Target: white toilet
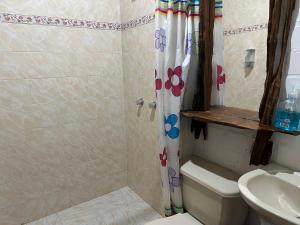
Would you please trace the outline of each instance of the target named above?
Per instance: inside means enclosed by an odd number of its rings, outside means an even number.
[[[188,213],[175,215],[167,218],[156,220],[146,224],[147,225],[242,225],[244,224],[248,209],[247,205],[241,198],[237,182],[239,177],[231,171],[213,163],[204,160],[198,157],[193,157],[190,161],[186,162],[181,168],[181,173],[183,176],[183,196],[184,208]]]

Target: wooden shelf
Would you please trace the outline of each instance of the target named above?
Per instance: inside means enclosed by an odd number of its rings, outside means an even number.
[[[255,130],[263,130],[283,133],[293,135],[295,136],[300,135],[300,132],[289,132],[278,129],[272,126],[263,126],[259,125],[258,112],[254,111],[237,108],[231,107],[226,107],[212,106],[209,111],[181,111],[182,116],[205,122],[218,124],[233,127],[242,129]]]

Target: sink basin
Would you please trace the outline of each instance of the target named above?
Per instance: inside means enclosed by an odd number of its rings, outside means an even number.
[[[300,174],[285,170],[275,170],[269,171],[261,169],[258,169],[247,173],[240,178],[238,182],[239,188],[242,196],[249,206],[261,214],[261,216],[273,223],[280,225],[300,225]]]

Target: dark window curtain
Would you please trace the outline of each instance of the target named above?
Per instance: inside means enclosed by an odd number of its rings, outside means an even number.
[[[268,35],[267,50],[268,50],[267,61],[267,75],[265,83],[265,88],[259,111],[259,116],[261,125],[272,125],[273,114],[279,97],[282,82],[285,70],[284,69],[287,49],[291,33],[291,27],[296,0],[270,0]],[[271,138],[274,132],[261,130],[257,132],[255,141],[252,150],[250,164],[258,165],[260,164],[264,165],[268,164],[272,153],[272,143]]]
[[[202,0],[201,3],[201,12],[199,35],[199,70],[197,80],[197,88],[196,93],[194,96],[192,110],[197,111],[205,111],[209,110],[210,106],[211,97],[212,81],[212,68],[213,46],[213,32],[214,28],[215,6],[215,0]],[[207,123],[202,122],[194,120],[192,120],[191,129],[194,134],[195,138],[199,138],[202,130],[205,140],[207,136]]]

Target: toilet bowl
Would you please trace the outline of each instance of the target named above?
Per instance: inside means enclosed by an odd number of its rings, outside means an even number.
[[[188,212],[183,214],[179,214],[166,218],[156,220],[146,224],[147,225],[243,225],[248,211],[248,207],[241,197],[237,181],[239,177],[238,175],[231,171],[218,165],[195,156],[193,156],[191,160],[187,161],[181,168],[180,171],[183,176],[183,181],[182,188],[184,209]]]

